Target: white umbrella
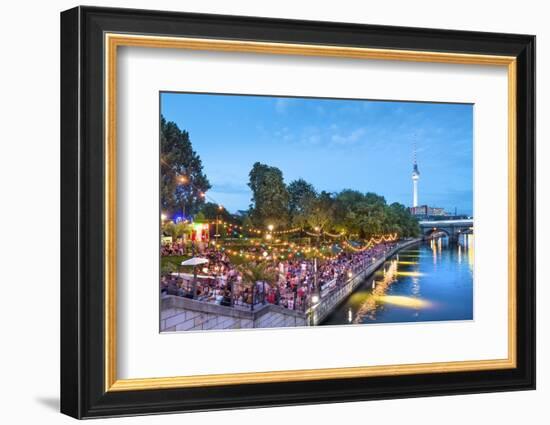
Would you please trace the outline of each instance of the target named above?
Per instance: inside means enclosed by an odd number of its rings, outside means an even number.
[[[181,277],[188,279],[192,278],[195,276],[193,274],[189,273],[172,273],[172,276],[176,276]],[[197,274],[197,278],[202,279],[215,279],[215,277],[213,276]]]
[[[189,259],[182,262],[181,265],[184,266],[193,266],[193,279],[192,294],[193,300],[196,296],[197,278],[197,271],[196,267],[199,265],[208,263],[209,261],[208,259],[199,257],[194,257]]]
[[[191,258],[182,262],[181,265],[184,266],[195,266],[207,263],[209,262],[209,260],[205,258],[198,257],[194,257],[192,258]]]

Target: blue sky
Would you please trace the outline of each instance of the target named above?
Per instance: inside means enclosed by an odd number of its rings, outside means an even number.
[[[174,93],[161,93],[161,112],[167,120],[176,122],[179,127],[188,131],[194,148],[202,159],[204,170],[212,185],[207,194],[210,200],[224,205],[231,212],[241,209],[247,209],[250,203],[251,193],[247,185],[249,172],[254,162],[258,161],[280,168],[287,184],[301,177],[314,185],[316,189],[334,192],[347,188],[383,195],[389,203],[398,201],[409,207],[412,202],[412,173],[413,149],[415,143],[420,174],[419,189],[419,203],[451,210],[457,209],[458,213],[471,214],[473,197],[473,105],[296,98]]]

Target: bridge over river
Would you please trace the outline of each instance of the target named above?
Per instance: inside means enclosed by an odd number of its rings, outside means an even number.
[[[473,230],[473,219],[458,219],[454,220],[434,220],[420,221],[419,223],[421,231],[425,239],[430,239],[434,237],[439,236],[442,234],[446,235],[450,241],[457,241],[460,234],[467,233],[471,233]]]

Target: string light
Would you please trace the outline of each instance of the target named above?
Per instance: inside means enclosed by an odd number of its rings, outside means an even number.
[[[333,238],[337,238],[342,237],[346,234],[343,232],[339,234],[333,234],[326,231],[323,232],[323,233],[328,236]]]
[[[299,232],[302,230],[301,227],[294,227],[296,228],[286,229],[287,230],[274,231],[271,233],[279,235],[282,234],[287,234]]]
[[[345,247],[355,252],[363,252],[375,245],[384,242],[389,242],[397,240],[397,233],[385,235],[378,237],[372,237],[367,241],[363,247],[358,248],[353,245],[347,240],[343,240],[342,243]],[[290,242],[279,242],[280,245],[292,247],[289,255],[304,255],[313,252],[322,259],[332,259],[337,257],[337,255],[332,256],[321,253],[317,247],[303,246],[298,246],[294,243]],[[266,234],[267,239],[272,239],[271,235],[278,235],[302,232],[309,236],[318,237],[325,235],[334,238],[344,237],[345,233],[335,234],[325,231],[321,231],[314,233],[304,230],[300,227],[286,229],[277,231],[271,231]],[[212,224],[218,223],[228,230],[232,234],[235,230],[252,234],[261,235],[265,233],[262,230],[249,226],[238,225],[220,220],[215,220]],[[244,257],[248,259],[259,260],[270,259],[270,256],[255,255],[247,253]],[[236,251],[226,248],[225,251],[231,255],[238,255],[243,256],[242,252]],[[258,247],[263,244],[257,241],[250,241],[251,245]],[[276,253],[280,251],[277,247],[270,248]],[[223,209],[222,205],[218,203],[218,209]],[[200,196],[205,196],[205,192],[201,192]],[[357,234],[352,234],[349,236],[357,236]]]
[[[365,251],[374,245],[378,244],[382,242],[391,242],[397,240],[397,233],[388,235],[384,235],[378,238],[372,237],[370,239],[363,247],[357,248],[348,241],[343,241],[343,244],[348,248],[355,252],[361,252]]]
[[[321,233],[313,233],[306,231],[303,232],[310,236],[318,237],[321,236]]]

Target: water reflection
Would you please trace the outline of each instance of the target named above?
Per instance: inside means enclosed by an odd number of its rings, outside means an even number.
[[[401,252],[384,263],[380,269],[363,283],[338,309],[331,314],[323,324],[332,325],[350,323],[356,324],[365,323],[381,323],[441,320],[467,320],[473,318],[473,234],[464,235],[462,241],[450,243],[447,237],[437,238]]]
[[[372,319],[376,318],[371,314],[377,309],[377,300],[384,296],[390,284],[396,280],[397,260],[394,260],[389,262],[388,270],[386,273],[386,265],[388,262],[385,262],[382,268],[382,279],[379,280],[373,279],[371,289],[371,296],[369,296],[361,303],[353,321],[353,323],[363,323],[363,319],[368,317]]]
[[[378,296],[378,300],[382,302],[399,306],[403,307],[419,309],[428,307],[432,304],[429,301],[420,299],[420,298],[393,295]]]

